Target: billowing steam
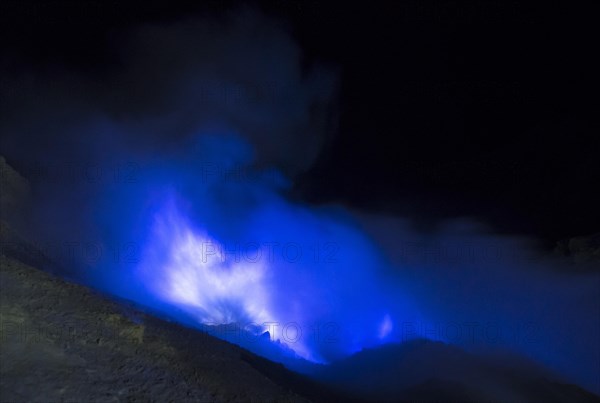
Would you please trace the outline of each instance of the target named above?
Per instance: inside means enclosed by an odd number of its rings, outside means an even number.
[[[308,168],[335,127],[336,73],[321,66],[302,68],[302,54],[286,32],[275,22],[245,9],[219,21],[196,20],[164,25],[144,26],[132,32],[115,57],[115,68],[101,77],[80,76],[68,70],[19,74],[6,81],[8,102],[2,121],[2,151],[35,184],[35,209],[22,225],[36,235],[41,245],[57,239],[66,240],[45,250],[76,271],[64,273],[112,293],[158,309],[179,320],[206,325],[240,324],[249,334],[260,335],[268,330],[270,339],[310,361],[328,362],[372,346],[419,337],[441,340],[470,349],[509,349],[529,356],[598,392],[597,366],[600,361],[597,274],[566,275],[558,262],[539,257],[524,240],[491,236],[480,229],[451,224],[434,235],[416,234],[397,218],[360,215],[338,206],[313,207],[289,201],[286,194],[294,175]]]

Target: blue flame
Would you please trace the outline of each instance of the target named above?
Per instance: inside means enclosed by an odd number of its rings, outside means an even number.
[[[392,340],[391,323],[394,317],[400,320],[422,320],[408,292],[381,282],[381,271],[386,265],[381,253],[346,210],[334,206],[315,208],[291,202],[284,195],[286,180],[277,171],[254,168],[252,147],[233,134],[200,135],[184,153],[146,162],[140,181],[106,192],[106,200],[98,204],[99,210],[112,216],[102,216],[104,225],[123,242],[129,239],[138,239],[141,258],[136,264],[124,262],[117,274],[111,269],[103,270],[101,280],[110,291],[150,306],[158,307],[177,318],[183,312],[197,324],[210,325],[237,324],[257,335],[267,331],[272,339],[304,358],[316,362],[328,362],[368,347]]]
[[[421,337],[448,342],[469,349],[507,349],[524,354],[596,390],[591,375],[599,353],[593,341],[598,333],[598,319],[590,316],[598,300],[593,298],[598,276],[573,276],[547,272],[555,263],[530,255],[521,240],[488,236],[479,232],[452,228],[433,236],[421,237],[388,217],[365,219],[338,206],[310,206],[290,201],[285,194],[288,182],[279,172],[255,165],[252,147],[233,134],[200,135],[184,149],[139,162],[141,175],[135,183],[110,185],[95,204],[99,227],[105,227],[101,238],[120,245],[135,239],[141,259],[101,265],[89,281],[111,292],[158,310],[181,322],[203,328],[235,324],[259,341],[224,334],[215,334],[276,360],[277,354],[266,353],[264,341],[270,339],[275,349],[319,363],[331,362],[369,347]],[[403,240],[426,247],[423,251],[409,249]],[[511,260],[495,254],[511,252]],[[568,315],[554,315],[567,309]],[[573,356],[582,357],[574,365]],[[365,223],[375,223],[375,230]]]
[[[372,244],[346,221],[330,212],[315,213],[307,208],[289,203],[271,193],[269,202],[257,205],[238,218],[244,222],[242,233],[238,233],[235,240],[220,240],[210,234],[205,225],[191,221],[177,195],[170,194],[159,209],[153,211],[148,240],[135,276],[158,300],[185,311],[199,323],[210,325],[240,324],[245,328],[251,327],[257,335],[268,330],[272,340],[285,344],[299,356],[314,362],[326,362],[379,343],[388,337],[392,328],[392,320],[388,312],[392,305],[398,306],[398,296],[392,301],[378,290],[376,278],[378,264],[382,264]],[[396,314],[408,315],[406,311],[396,310]]]

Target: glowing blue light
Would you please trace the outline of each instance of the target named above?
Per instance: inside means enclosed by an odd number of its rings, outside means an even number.
[[[389,336],[393,329],[393,323],[389,314],[386,314],[379,328],[379,333],[378,335],[379,339],[384,339],[388,336]]]

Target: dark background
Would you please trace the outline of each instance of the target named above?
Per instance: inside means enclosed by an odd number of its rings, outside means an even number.
[[[594,28],[598,14],[591,4],[546,2],[541,4],[505,1],[456,2],[452,1],[355,2],[282,1],[252,3],[267,13],[284,19],[305,53],[307,65],[318,59],[341,67],[340,119],[337,133],[311,170],[296,178],[294,196],[315,203],[335,201],[379,212],[390,212],[412,216],[424,230],[445,218],[465,215],[482,217],[499,232],[532,234],[544,239],[550,245],[562,238],[600,231],[600,140],[598,124],[598,95],[593,86],[598,43]],[[2,70],[35,71],[60,67],[100,77],[115,67],[119,34],[138,22],[175,20],[184,16],[224,13],[239,2],[215,1],[191,2],[43,1],[1,1]]]

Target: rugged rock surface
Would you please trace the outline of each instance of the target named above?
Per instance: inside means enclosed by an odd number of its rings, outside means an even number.
[[[203,333],[152,317],[126,304],[114,302],[82,286],[69,283],[26,265],[18,260],[2,255],[0,259],[0,331],[0,401],[253,401],[257,402],[276,401],[300,402],[307,400],[270,379],[252,365],[255,361],[264,366],[264,362],[243,349]],[[281,378],[294,379],[294,375],[281,366],[268,362],[267,370]]]
[[[280,401],[299,402],[308,400],[295,391],[300,390],[313,400],[338,399],[316,384],[282,366],[261,358],[237,346],[209,335],[150,315],[127,301],[117,301],[87,288],[55,276],[69,271],[60,267],[12,227],[18,225],[31,193],[29,183],[0,156],[0,204],[2,218],[0,222],[0,401],[238,401]]]
[[[448,344],[423,339],[410,341],[400,344],[388,344],[375,349],[366,349],[352,356],[322,368],[320,378],[346,392],[371,401],[456,402],[543,402],[547,403],[580,402],[600,402],[598,397],[577,386],[559,382],[556,375],[532,362],[516,355],[475,355]],[[365,371],[365,368],[377,368],[377,371]]]

